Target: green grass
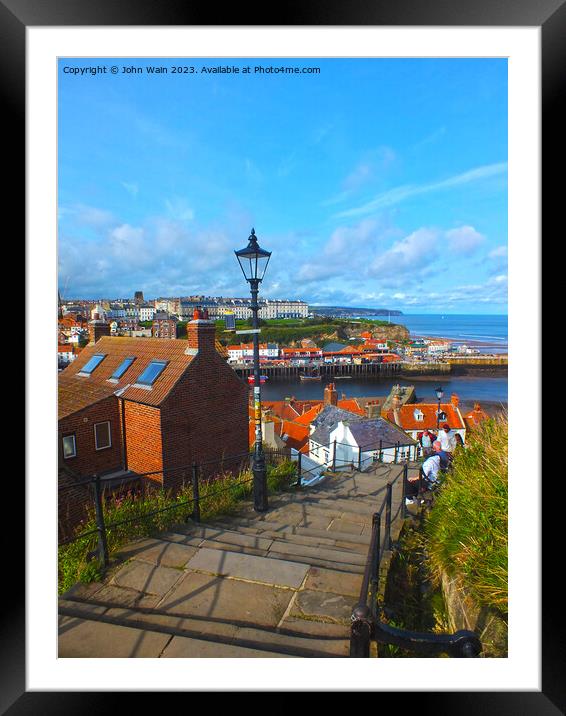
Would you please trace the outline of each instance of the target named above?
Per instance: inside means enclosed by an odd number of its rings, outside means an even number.
[[[134,539],[157,534],[185,521],[192,512],[192,486],[186,486],[175,495],[161,490],[153,490],[145,495],[132,495],[106,498],[104,505],[104,521],[107,526],[106,533],[110,558],[123,546]],[[251,497],[253,489],[252,475],[250,470],[241,472],[236,476],[226,473],[212,480],[202,481],[199,486],[201,520],[206,521],[216,516],[235,512],[244,500]],[[77,582],[87,583],[101,579],[103,575],[97,557],[88,558],[97,548],[97,535],[94,534],[58,548],[58,562],[59,593],[63,593]],[[268,491],[272,493],[284,490],[296,476],[296,463],[284,461],[277,465],[268,465],[267,472]],[[77,528],[76,536],[96,528],[93,506],[92,507],[86,520]],[[109,525],[126,522],[114,528]]]
[[[494,609],[505,617],[508,606],[507,582],[508,578],[508,517],[507,450],[508,426],[506,416],[485,420],[471,436],[466,449],[459,449],[455,454],[453,470],[446,479],[425,525],[428,542],[427,548],[433,567],[438,574],[442,572],[459,577],[463,584],[479,605]]]
[[[399,547],[395,552],[391,562],[384,591],[382,617],[391,626],[413,631],[440,634],[450,631],[444,601],[440,587],[433,578],[427,553],[426,539],[421,522],[415,523],[407,521],[400,536]],[[380,657],[391,658],[411,658],[417,656],[415,652],[405,650],[395,645],[379,644],[378,651]]]

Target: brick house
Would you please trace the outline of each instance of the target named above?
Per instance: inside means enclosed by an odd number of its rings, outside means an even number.
[[[159,339],[172,340],[176,339],[176,333],[177,319],[163,312],[156,312],[153,317],[152,330],[152,336]]]
[[[74,362],[59,375],[59,436],[61,461],[80,476],[120,469],[143,473],[153,472],[148,478],[168,489],[178,487],[184,479],[190,479],[190,464],[217,460],[208,473],[218,468],[222,457],[240,455],[248,451],[248,389],[218,353],[215,346],[215,328],[212,322],[198,318],[187,324],[187,340],[165,340],[145,338],[105,337],[84,349]]]

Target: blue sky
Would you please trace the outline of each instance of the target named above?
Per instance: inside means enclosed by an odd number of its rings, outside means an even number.
[[[146,297],[200,294],[247,296],[248,292],[232,250],[245,247],[252,225],[262,247],[274,252],[260,294],[272,298],[299,298],[312,303],[399,309],[407,313],[507,313],[507,62],[503,59],[174,59],[131,59],[59,60],[58,189],[59,217],[59,284],[63,297],[126,297],[141,289]],[[320,74],[255,74],[257,66],[321,67]],[[250,74],[203,74],[199,70],[224,65],[252,68]],[[63,68],[83,68],[106,65],[107,74],[70,74]],[[168,74],[147,74],[146,64],[168,67]],[[194,74],[172,74],[172,66],[194,66]],[[122,74],[121,66],[143,67],[143,74]]]

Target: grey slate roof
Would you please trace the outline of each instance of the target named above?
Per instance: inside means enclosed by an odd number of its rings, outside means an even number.
[[[338,352],[347,346],[345,345],[347,344],[335,342],[331,342],[326,344],[323,346],[323,352]]]
[[[348,426],[358,446],[366,450],[378,449],[381,441],[383,447],[394,446],[397,442],[401,445],[414,445],[418,443],[401,429],[381,417],[369,419],[362,419],[358,422],[351,422]]]
[[[358,446],[368,450],[379,449],[381,439],[383,448],[393,446],[397,443],[401,445],[414,445],[418,443],[401,429],[381,417],[367,418],[333,406],[326,406],[311,423],[316,428],[308,438],[321,445],[329,445],[331,432],[340,421],[346,422]]]
[[[315,427],[315,431],[308,438],[322,445],[328,445],[330,433],[339,421],[345,421],[352,422],[362,420],[362,416],[331,405],[326,405],[311,423]]]

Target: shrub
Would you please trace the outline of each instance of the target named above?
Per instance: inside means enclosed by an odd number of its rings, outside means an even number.
[[[506,415],[484,421],[471,435],[466,448],[459,448],[454,456],[453,470],[447,477],[426,523],[429,556],[435,571],[461,577],[464,584],[480,605],[494,608],[505,617],[508,603],[507,583],[508,575],[507,557],[508,545],[508,487],[507,483],[508,453],[507,447],[508,425]]]

